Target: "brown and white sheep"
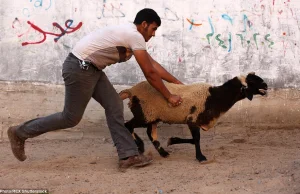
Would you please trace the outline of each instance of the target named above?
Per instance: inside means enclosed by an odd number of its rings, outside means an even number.
[[[171,93],[181,96],[183,100],[182,104],[176,107],[171,107],[161,94],[146,81],[139,83],[131,88],[120,91],[120,96],[123,100],[129,98],[130,100],[128,105],[134,117],[124,124],[132,134],[140,152],[144,153],[144,144],[140,137],[134,132],[134,128],[145,127],[149,138],[161,156],[165,157],[170,154],[162,148],[157,138],[157,123],[160,122],[172,124],[187,124],[193,137],[192,139],[184,139],[176,137],[173,137],[168,140],[168,145],[186,143],[190,143],[195,145],[196,153],[196,158],[199,162],[206,161],[206,157],[202,153],[200,147],[200,128],[206,131],[213,127],[216,123],[219,117],[228,111],[236,102],[245,98],[252,100],[253,95],[266,95],[268,87],[263,79],[253,73],[249,73],[246,77],[243,76],[235,77],[220,86],[213,86],[203,83],[199,83],[187,85],[183,85],[168,83],[164,83]]]

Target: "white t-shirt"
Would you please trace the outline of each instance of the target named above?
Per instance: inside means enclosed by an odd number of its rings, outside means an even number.
[[[138,32],[135,24],[131,23],[115,26],[111,26],[102,28],[95,31],[82,38],[75,46],[72,51],[75,56],[81,60],[90,61],[100,69],[104,69],[106,66],[120,62],[123,62],[129,60],[133,54],[133,50],[146,50],[146,43],[142,35]]]

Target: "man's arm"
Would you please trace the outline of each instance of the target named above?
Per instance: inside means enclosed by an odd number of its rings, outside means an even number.
[[[151,62],[149,56],[148,52],[144,50],[135,50],[133,52],[136,59],[148,82],[165,97],[165,99],[173,105],[171,106],[178,106],[182,101],[181,97],[176,95],[171,94],[164,84],[160,75],[158,71],[154,67]]]
[[[170,83],[180,84],[184,84],[172,75],[165,69],[156,61],[147,53],[150,61],[154,67],[158,72],[162,79]]]

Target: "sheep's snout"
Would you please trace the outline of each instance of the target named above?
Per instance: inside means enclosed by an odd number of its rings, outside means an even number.
[[[267,90],[263,89],[259,89],[260,94],[263,95],[267,95],[268,94]]]

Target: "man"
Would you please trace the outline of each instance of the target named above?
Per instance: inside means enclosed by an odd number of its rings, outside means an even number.
[[[143,9],[137,13],[134,24],[128,24],[103,28],[91,33],[80,40],[67,57],[63,64],[62,74],[65,85],[65,103],[63,111],[41,118],[34,119],[26,122],[18,126],[13,126],[8,129],[8,136],[10,141],[13,154],[19,161],[24,161],[26,157],[24,148],[26,139],[35,137],[44,133],[55,130],[68,128],[76,126],[80,121],[88,103],[92,97],[104,107],[109,129],[119,157],[119,168],[124,169],[134,166],[145,166],[151,162],[152,158],[148,156],[140,155],[136,145],[130,133],[124,126],[123,109],[123,103],[119,96],[106,76],[102,69],[112,64],[125,61],[134,55],[148,82],[163,95],[168,102],[174,106],[178,106],[182,101],[181,97],[170,93],[163,83],[162,79],[172,83],[183,84],[169,73],[158,63],[150,56],[146,50],[146,42],[150,40],[162,22],[154,10],[150,9]]]

